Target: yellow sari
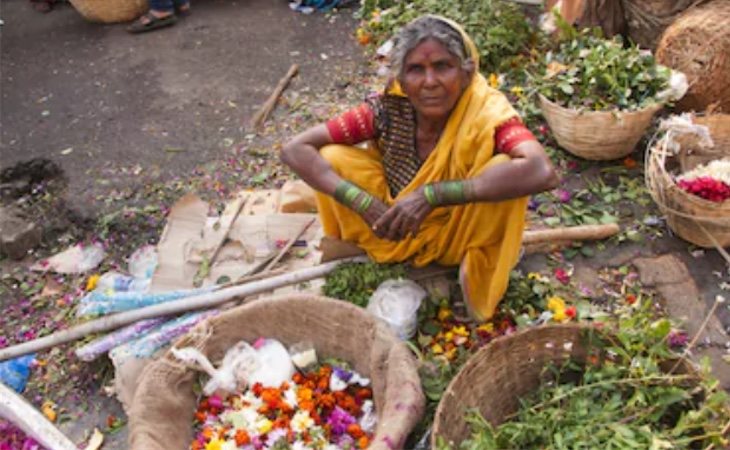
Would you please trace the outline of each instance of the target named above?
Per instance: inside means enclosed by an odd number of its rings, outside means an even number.
[[[527,197],[498,202],[482,202],[434,209],[424,221],[417,234],[395,242],[378,238],[360,215],[326,195],[317,193],[317,201],[320,218],[326,235],[355,243],[366,251],[370,258],[378,262],[398,262],[410,260],[417,268],[435,262],[444,265],[461,265],[462,281],[472,314],[481,321],[491,318],[507,287],[509,273],[518,260],[527,207]],[[328,145],[319,151],[338,174],[390,205],[424,184],[449,180],[459,180],[476,177],[488,167],[510,160],[506,155],[494,155],[494,134],[497,127],[517,114],[502,93],[492,88],[478,71],[478,54],[472,41],[458,25],[440,17],[459,31],[475,63],[475,74],[452,112],[438,143],[410,183],[393,199],[387,184],[379,150],[372,146],[366,149],[341,145]],[[388,90],[388,95],[403,95],[398,84],[394,83]]]

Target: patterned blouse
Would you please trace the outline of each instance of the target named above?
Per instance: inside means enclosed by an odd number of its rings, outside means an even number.
[[[416,138],[416,117],[414,108],[406,97],[389,95],[381,95],[370,99],[356,107],[328,121],[326,125],[334,143],[352,145],[371,140],[375,140],[377,147],[382,152],[382,161],[391,194],[394,197],[414,178],[422,163],[417,154],[415,146]],[[501,124],[495,131],[495,151],[507,154],[520,143],[536,139],[533,135],[522,123],[517,116]]]

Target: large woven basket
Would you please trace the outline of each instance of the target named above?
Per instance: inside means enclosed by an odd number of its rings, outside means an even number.
[[[730,246],[730,201],[719,203],[709,201],[680,189],[676,184],[670,172],[677,171],[685,172],[701,164],[717,159],[730,157],[730,114],[715,114],[694,119],[694,123],[707,126],[714,143],[712,148],[699,147],[697,138],[685,136],[678,140],[681,146],[679,153],[675,156],[667,149],[663,141],[655,142],[646,153],[645,177],[648,190],[666,218],[669,226],[673,232],[683,239],[699,246],[709,248]]]
[[[690,9],[678,17],[675,22],[666,29],[658,45],[656,55],[657,61],[686,75],[689,83],[689,90],[677,104],[677,108],[684,110],[704,111],[711,105],[717,104],[723,112],[730,113],[730,0],[714,0],[707,3]]]
[[[346,302],[310,295],[294,295],[283,298],[261,299],[220,314],[199,325],[173,345],[178,348],[191,346],[197,348],[214,363],[220,361],[228,349],[241,340],[251,342],[260,337],[275,338],[287,346],[303,341],[310,341],[316,349],[319,358],[334,357],[350,362],[357,371],[371,379],[378,423],[370,449],[390,450],[394,448],[401,448],[411,430],[423,415],[425,403],[414,357],[405,344],[400,341],[386,325],[364,310]],[[141,376],[130,411],[130,442],[132,450],[181,450],[189,448],[196,401],[193,386],[197,373],[183,365],[168,351],[162,358],[146,367]]]
[[[656,104],[637,111],[621,112],[581,111],[563,107],[540,95],[540,101],[543,114],[559,145],[571,153],[579,157],[590,160],[612,160],[622,158],[631,153],[651,123],[654,114],[662,108],[662,104]]]
[[[498,426],[519,409],[519,400],[535,391],[544,380],[546,366],[552,363],[558,366],[571,359],[580,363],[585,362],[588,356],[596,351],[593,344],[606,338],[597,329],[579,324],[565,324],[533,328],[496,339],[475,353],[465,364],[447,388],[438,406],[434,420],[432,436],[432,449],[440,437],[455,447],[470,435],[469,427],[465,420],[465,414],[472,409],[476,409],[494,426]],[[675,370],[676,374],[695,373],[689,361],[680,360]],[[676,361],[667,363],[667,372],[675,366]]]
[[[69,0],[75,8],[86,20],[93,22],[109,23],[127,22],[133,20],[141,15],[148,10],[148,4],[147,0]]]

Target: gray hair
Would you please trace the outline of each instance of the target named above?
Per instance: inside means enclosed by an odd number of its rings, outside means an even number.
[[[458,58],[461,67],[465,70],[471,68],[473,62],[467,53],[463,39],[460,32],[444,21],[432,16],[423,16],[412,21],[400,29],[394,40],[394,45],[390,57],[390,67],[391,75],[398,79],[401,77],[404,63],[408,53],[424,41],[428,39],[434,39],[440,43],[452,54]]]

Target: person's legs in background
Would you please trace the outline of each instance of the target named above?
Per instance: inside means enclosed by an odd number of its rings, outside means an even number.
[[[129,32],[136,33],[150,31],[155,29],[173,25],[177,20],[175,13],[177,9],[183,16],[189,12],[189,0],[149,0],[150,10],[132,23],[128,29]]]

